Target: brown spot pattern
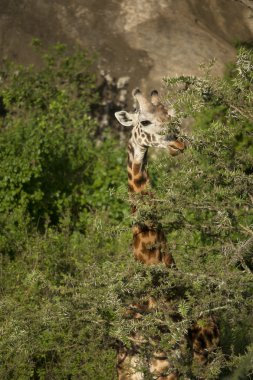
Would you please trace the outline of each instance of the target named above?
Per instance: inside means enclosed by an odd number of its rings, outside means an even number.
[[[141,170],[141,164],[137,163],[139,164],[136,163],[133,163],[133,175],[135,176],[139,174]]]
[[[148,133],[146,133],[146,137],[149,142],[151,141],[151,135]]]
[[[132,160],[131,154],[129,151],[128,160],[128,183],[129,191],[132,192],[140,193],[144,193],[145,191],[146,186],[149,180],[147,172],[145,168],[146,158],[144,155],[144,162],[143,164],[137,163]]]
[[[210,317],[207,319],[205,328],[197,324],[199,323],[194,323],[192,327],[188,330],[188,336],[189,344],[193,352],[193,358],[199,363],[203,365],[207,363],[209,354],[211,352],[218,346],[219,342],[219,332],[217,324],[214,318]]]
[[[136,259],[144,264],[149,265],[163,263],[164,265],[169,267],[174,264],[173,258],[167,247],[166,239],[163,232],[159,229],[151,228],[145,224],[143,225],[135,225],[133,228],[133,240],[134,254]]]

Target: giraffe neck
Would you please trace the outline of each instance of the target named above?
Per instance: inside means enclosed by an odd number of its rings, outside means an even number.
[[[165,235],[161,226],[156,219],[154,214],[154,220],[140,223],[137,222],[133,227],[133,245],[135,258],[146,265],[163,263],[167,266],[171,266],[174,262],[172,256],[168,250]],[[149,182],[149,179],[147,171],[147,158],[148,148],[138,146],[134,145],[132,140],[130,139],[128,147],[128,184],[130,193],[137,193],[145,195],[149,195],[148,202],[153,195],[147,191],[147,186]],[[136,206],[132,204],[132,211],[136,212]],[[143,198],[143,202],[146,202],[147,200]]]
[[[149,179],[147,171],[147,156],[148,148],[142,147],[138,147],[140,146],[135,147],[131,139],[130,140],[128,146],[128,185],[130,193],[141,193],[145,192]]]

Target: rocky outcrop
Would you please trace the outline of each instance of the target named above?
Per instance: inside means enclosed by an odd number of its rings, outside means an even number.
[[[117,77],[124,76],[130,76],[130,88],[137,84],[145,88],[147,82],[150,88],[159,85],[163,76],[179,74],[199,74],[199,63],[215,58],[216,62],[215,70],[219,75],[224,69],[224,65],[234,58],[235,50],[233,45],[237,41],[253,41],[253,12],[251,0],[123,0],[59,0],[55,1],[45,0],[2,0],[1,4],[0,27],[0,53],[2,57],[7,55],[21,63],[38,63],[38,58],[29,43],[33,37],[38,37],[46,44],[51,44],[57,42],[63,42],[72,46],[76,44],[98,52],[100,66]]]

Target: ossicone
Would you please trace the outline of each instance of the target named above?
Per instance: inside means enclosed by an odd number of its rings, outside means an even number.
[[[139,88],[137,88],[132,91],[132,94],[137,103],[137,109],[138,109],[142,112],[147,112],[151,113],[154,112],[154,108],[152,103],[148,100],[146,98],[141,92]]]
[[[155,106],[157,106],[160,102],[158,92],[157,90],[153,90],[151,93],[151,103]]]

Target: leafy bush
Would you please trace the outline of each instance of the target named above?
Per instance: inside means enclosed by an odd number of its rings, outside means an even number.
[[[1,212],[9,212],[19,207],[30,214],[36,224],[43,225],[46,221],[56,224],[64,210],[70,210],[73,222],[84,222],[89,212],[98,208],[108,209],[108,203],[112,205],[109,212],[117,219],[122,217],[122,208],[118,201],[110,197],[109,189],[120,184],[124,177],[122,167],[124,160],[121,149],[117,147],[118,143],[105,133],[104,136],[96,136],[96,122],[90,117],[90,109],[98,100],[95,89],[96,85],[95,77],[91,70],[92,61],[86,52],[78,52],[72,55],[68,55],[63,45],[57,45],[48,53],[44,56],[44,65],[39,71],[31,67],[16,66],[6,61],[1,71],[1,86],[0,95],[3,107],[0,137],[0,175],[1,179],[0,196],[0,206]]]
[[[155,349],[166,350],[184,379],[247,379],[252,375],[252,366],[253,220],[252,211],[253,157],[252,86],[253,52],[242,49],[227,79],[212,78],[209,71],[202,79],[191,77],[169,78],[166,82],[168,89],[168,99],[177,110],[177,118],[167,127],[176,131],[186,117],[192,117],[193,123],[185,137],[189,142],[188,150],[178,159],[171,159],[165,154],[151,162],[150,171],[155,183],[155,208],[138,200],[138,212],[134,217],[141,220],[154,211],[168,233],[169,244],[178,269],[159,266],[147,267],[135,262],[132,256],[130,222],[132,218],[126,210],[126,185],[125,153],[108,131],[98,136],[95,122],[90,116],[90,107],[97,101],[94,78],[90,71],[90,63],[86,53],[68,54],[58,46],[46,57],[45,66],[36,72],[33,68],[16,67],[7,63],[2,69],[1,97],[2,128],[0,133],[1,155],[1,222],[0,244],[2,269],[0,275],[1,307],[0,378],[24,380],[96,379],[101,380],[116,379],[115,362],[115,348],[119,341],[130,347],[132,333],[138,331],[148,343],[150,338],[157,337],[153,345],[143,344],[140,349],[144,356],[149,357]],[[221,333],[221,347],[211,355],[212,359],[204,369],[192,363],[190,350],[184,344],[184,337],[192,322],[197,320],[204,325],[209,315],[217,317]],[[125,309],[130,303],[144,301],[151,295],[158,300],[158,310],[154,313],[147,313],[139,320],[128,319]],[[180,315],[176,323],[173,314]]]
[[[177,265],[176,270],[159,267],[146,268],[133,262],[122,268],[117,264],[117,276],[112,267],[106,267],[106,278],[100,288],[109,290],[103,302],[104,314],[111,324],[110,335],[130,346],[132,334],[138,331],[146,343],[155,336],[156,342],[143,344],[140,349],[145,357],[151,356],[154,350],[165,350],[172,359],[174,365],[184,378],[199,379],[217,379],[225,376],[250,378],[253,370],[251,354],[253,345],[252,317],[253,267],[253,199],[252,195],[253,183],[253,115],[251,106],[253,90],[252,84],[253,52],[241,49],[230,77],[225,79],[214,78],[208,73],[203,79],[188,77],[171,78],[167,80],[169,103],[173,102],[177,111],[177,118],[167,128],[174,131],[182,124],[185,117],[192,117],[194,121],[185,139],[189,141],[188,150],[177,160],[171,160],[166,154],[149,166],[156,181],[155,208],[137,197],[138,211],[133,217],[141,222],[155,213],[168,233],[168,240]],[[212,359],[205,368],[191,363],[189,350],[181,347],[186,333],[195,320],[204,325],[210,316],[217,318],[221,334],[221,343],[219,349],[212,353]],[[147,313],[138,321],[130,320],[125,315],[125,309],[130,303],[144,301],[151,295],[158,301],[158,309],[156,313]],[[181,315],[182,321],[173,321],[173,312]]]
[[[169,102],[173,100],[178,116],[171,127],[180,125],[185,116],[195,118],[187,137],[190,142],[188,150],[179,160],[169,162],[165,157],[155,169],[157,180],[158,201],[157,208],[168,231],[168,240],[172,245],[177,266],[186,283],[192,278],[192,294],[186,296],[185,307],[191,320],[197,320],[206,313],[215,315],[220,324],[221,336],[221,345],[225,361],[219,364],[224,368],[245,363],[252,349],[253,333],[252,329],[253,251],[253,192],[253,114],[252,110],[253,88],[252,81],[253,51],[241,49],[236,62],[229,77],[225,79],[213,78],[209,71],[202,79],[191,77],[172,78],[167,80]],[[250,374],[253,369],[252,362],[247,367],[245,374]],[[211,371],[206,378],[212,378]]]
[[[69,54],[63,45],[57,45],[44,55],[44,65],[40,68],[18,66],[6,61],[1,69],[0,106],[1,118],[0,141],[0,210],[0,243],[1,261],[0,286],[2,298],[0,315],[2,330],[0,350],[1,354],[0,379],[67,379],[88,378],[107,379],[115,377],[115,353],[105,339],[106,330],[97,328],[96,322],[86,324],[83,318],[92,298],[87,298],[83,284],[91,265],[99,265],[115,256],[123,242],[117,242],[118,222],[124,218],[127,207],[125,201],[115,195],[115,189],[120,187],[125,178],[124,165],[124,150],[110,131],[101,132],[91,114],[91,107],[95,107],[98,101],[95,76],[92,72],[92,60],[84,50]],[[99,351],[100,363],[96,360]]]

